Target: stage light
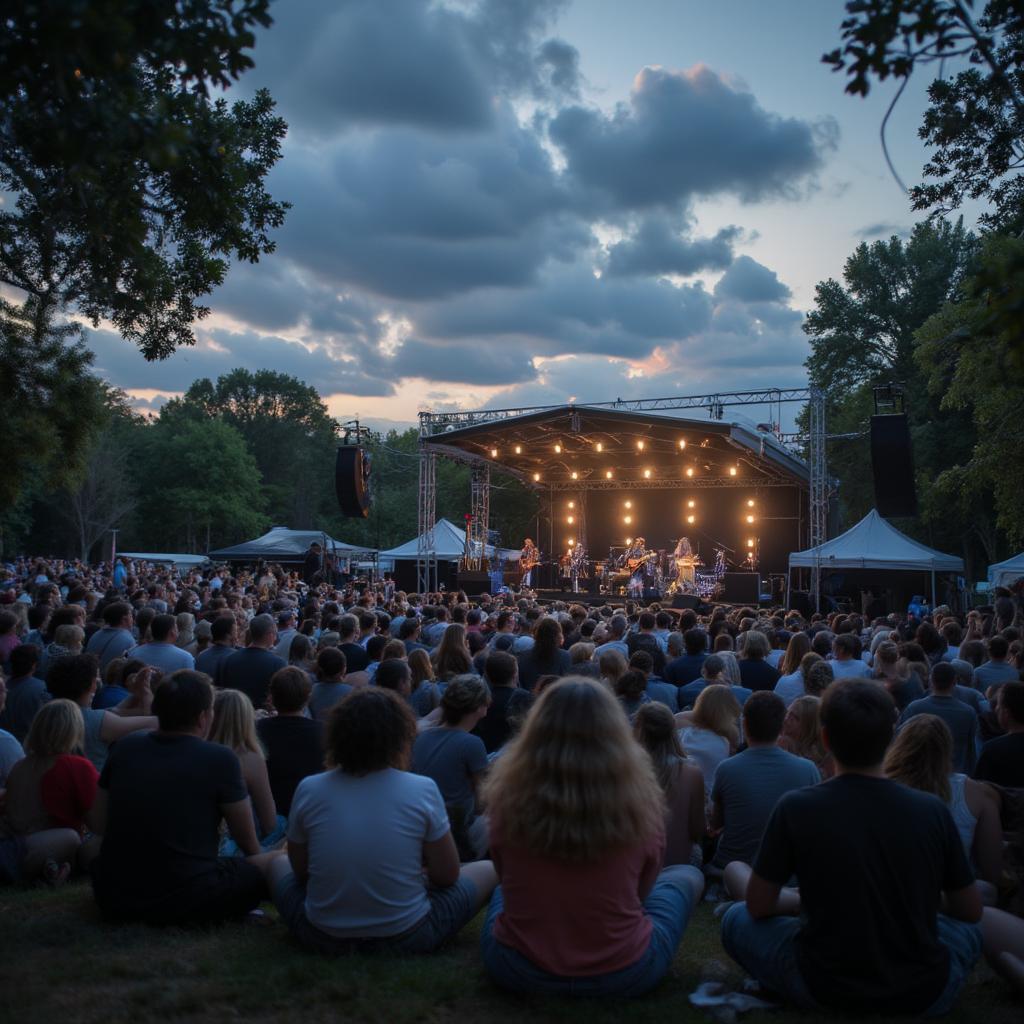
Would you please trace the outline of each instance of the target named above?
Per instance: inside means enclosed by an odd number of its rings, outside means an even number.
[[[559,444],[555,444],[554,449],[554,450],[556,454],[561,454],[562,452],[562,446]]]
[[[611,470],[607,470],[605,475],[606,475],[607,480],[608,478],[609,480],[613,478],[613,473]]]
[[[572,471],[571,475],[571,479],[576,480],[578,479],[578,475],[577,471]]]
[[[695,519],[696,519],[695,515],[691,514],[686,517],[687,523],[691,525],[695,523]]]
[[[755,518],[753,515],[749,515],[745,518],[748,524],[752,524],[755,522]]]
[[[567,506],[570,510],[575,508],[575,502],[573,501],[569,501]]]
[[[694,474],[694,471],[692,467],[686,469],[686,476],[692,478]]]
[[[650,479],[652,471],[649,469],[645,469],[643,474],[645,479]]]
[[[687,507],[693,509],[691,508],[695,508],[696,503],[695,500],[691,499],[687,501]]]
[[[747,540],[747,547],[752,549],[755,545],[755,540],[752,538]]]
[[[632,522],[632,518],[630,515],[626,515],[623,521],[626,525],[630,525]]]
[[[637,442],[637,448],[639,451],[643,451],[645,447],[645,442],[641,440]]]
[[[632,544],[632,538],[628,536],[625,540],[625,543],[627,546]]]
[[[539,482],[541,478],[541,477],[540,473],[534,473],[533,475],[533,479],[535,482]]]
[[[492,458],[497,458],[498,454],[498,449],[496,448],[492,448],[490,453]]]
[[[597,442],[595,446],[596,451],[600,453],[601,452],[603,451],[603,445],[601,442]]]
[[[568,538],[568,545],[570,548],[574,546],[576,541],[572,538]]]
[[[735,477],[737,474],[737,467],[733,466],[729,468],[729,475]]]
[[[686,448],[686,443],[685,439],[680,439],[678,443],[681,450]]]
[[[574,516],[570,515],[567,517],[567,521],[570,525],[574,523]]]
[[[522,452],[522,446],[518,445],[516,445],[514,450],[516,454],[521,454]]]
[[[748,508],[749,507],[753,508],[755,506],[755,502],[752,498],[747,501]]]
[[[624,507],[628,509],[632,508],[632,501],[628,500],[624,502]]]

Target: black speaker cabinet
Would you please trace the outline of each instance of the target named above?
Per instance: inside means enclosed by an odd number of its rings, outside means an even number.
[[[876,509],[882,517],[915,517],[918,511],[910,430],[906,414],[872,415],[871,422],[871,446],[872,468]]]
[[[697,595],[683,594],[675,594],[672,598],[671,606],[675,609],[697,609],[701,604],[701,599]]]
[[[482,571],[463,571],[456,572],[455,587],[466,592],[471,599],[475,596],[492,593],[492,582],[489,573]]]
[[[365,518],[369,515],[370,501],[370,462],[369,455],[358,445],[345,445],[338,448],[336,459],[336,494],[340,510],[345,517]]]
[[[723,599],[729,603],[756,606],[759,602],[759,573],[748,573],[734,572],[724,574],[723,583]]]

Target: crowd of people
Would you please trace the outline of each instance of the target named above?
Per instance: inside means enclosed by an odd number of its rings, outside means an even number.
[[[485,909],[480,950],[484,970],[503,989],[540,993],[640,995],[664,978],[699,900],[732,901],[722,916],[721,944],[766,993],[798,1006],[938,1014],[949,1010],[981,956],[1024,994],[1024,614],[1011,594],[999,591],[992,606],[961,614],[943,606],[927,616],[802,615],[781,609],[715,607],[706,614],[638,604],[542,604],[528,595],[405,594],[390,587],[337,590],[276,566],[189,571],[120,560],[113,566],[25,558],[0,569],[0,881],[58,885],[87,873],[104,919],[161,925],[210,924],[254,914],[270,899],[295,942],[314,952],[430,953]]]

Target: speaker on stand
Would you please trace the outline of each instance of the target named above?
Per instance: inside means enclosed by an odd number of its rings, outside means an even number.
[[[914,517],[918,512],[912,446],[909,422],[903,406],[904,393],[901,385],[891,384],[874,388],[875,413],[871,418],[870,430],[872,470],[876,510],[883,517]]]
[[[342,515],[352,518],[368,518],[370,506],[370,456],[360,445],[342,445],[337,450],[335,474],[335,483],[337,499]]]

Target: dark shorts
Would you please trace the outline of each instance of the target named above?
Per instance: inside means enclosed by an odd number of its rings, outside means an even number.
[[[177,885],[171,890],[133,900],[124,899],[116,884],[102,883],[100,874],[94,874],[94,891],[102,916],[111,921],[131,921],[160,925],[206,925],[242,917],[257,907],[267,894],[263,871],[242,858],[219,858],[209,871],[193,879],[186,885]],[[154,877],[154,888],[159,887],[161,879]]]
[[[272,893],[272,899],[280,915],[300,944],[312,951],[332,955],[373,952],[419,954],[432,952],[453,936],[476,915],[477,891],[473,882],[463,876],[452,886],[445,888],[428,888],[427,893],[430,904],[429,913],[411,929],[397,936],[366,938],[340,938],[324,932],[309,921],[305,909],[306,887],[297,880],[293,872],[289,871],[278,880]]]

